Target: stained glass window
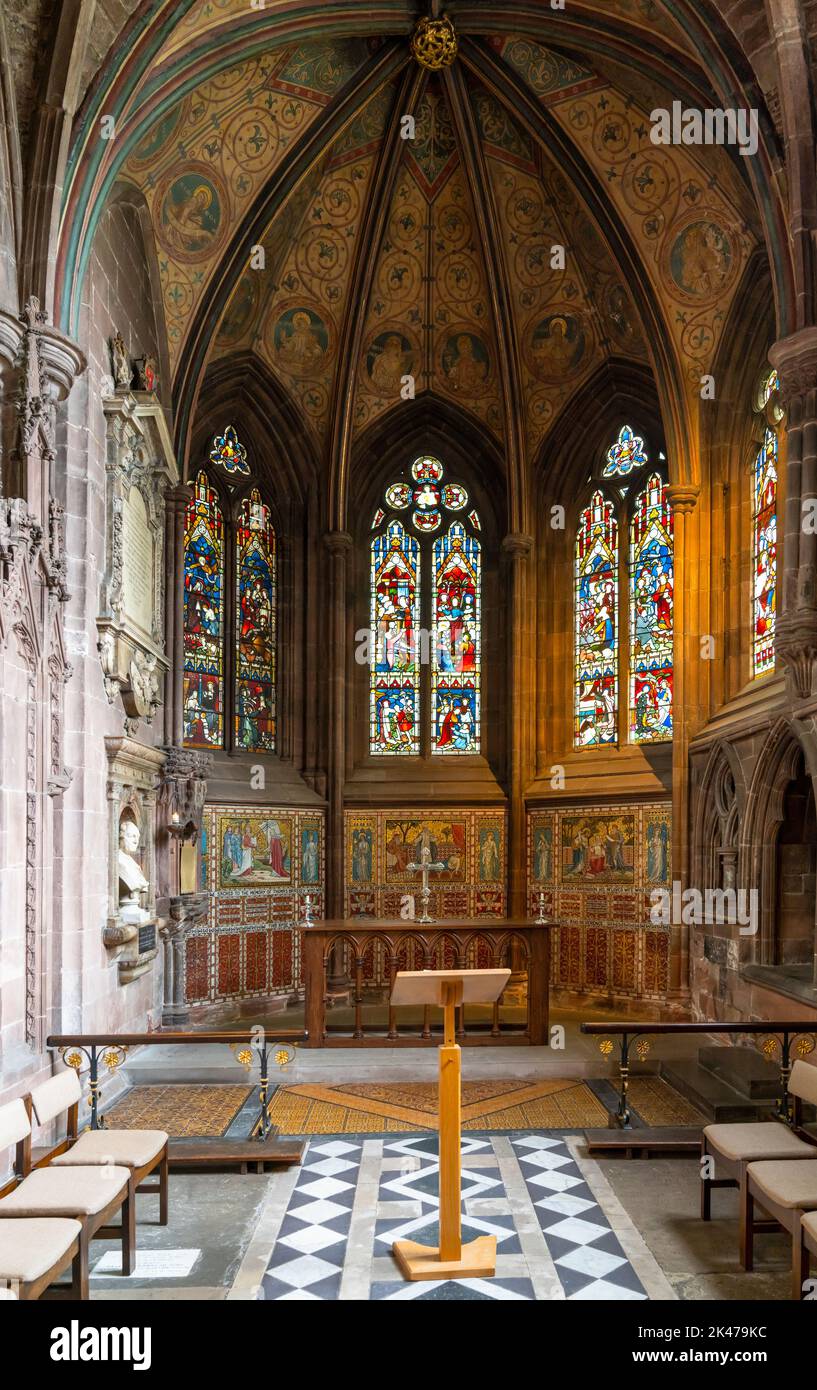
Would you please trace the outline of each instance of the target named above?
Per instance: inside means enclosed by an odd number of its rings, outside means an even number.
[[[649,477],[643,491],[636,497],[630,532],[630,736],[634,743],[665,740],[672,738],[673,696],[673,629],[674,595],[673,517],[666,487],[658,473]]]
[[[607,460],[602,477],[625,477],[636,468],[640,467],[648,462],[644,446],[644,440],[636,435],[630,426],[624,425],[617,440],[607,452]]]
[[[399,520],[392,520],[384,532],[373,540],[371,548],[371,626],[374,637],[370,692],[370,749],[373,754],[417,754],[419,750],[419,673],[417,637],[420,625],[420,551],[417,539],[407,534]]]
[[[237,748],[274,750],[276,725],[275,688],[276,589],[275,574],[275,537],[268,509],[254,488],[241,504],[236,527],[236,596],[235,621],[236,663],[235,698],[235,740]]]
[[[617,742],[618,693],[618,528],[613,504],[596,490],[589,505],[580,515],[575,555],[575,742],[578,747],[612,744]]]
[[[231,425],[225,429],[223,435],[218,435],[214,438],[210,453],[210,461],[221,467],[230,475],[237,474],[248,476],[250,471],[245,447],[240,443],[235,428]]]
[[[475,753],[480,749],[481,626],[480,617],[481,551],[473,532],[480,529],[479,513],[472,507],[465,520],[456,520],[449,514],[463,512],[469,505],[469,493],[460,482],[444,481],[445,469],[439,459],[424,454],[412,462],[409,479],[392,482],[384,492],[371,526],[375,531],[386,521],[385,531],[373,540],[371,552],[371,620],[373,648],[370,694],[370,749],[373,754],[418,754],[421,750],[421,731],[431,723],[431,754]],[[431,632],[421,632],[421,548],[425,548],[431,580]],[[421,716],[421,702],[428,699],[429,662],[431,711]]]
[[[756,677],[774,670],[776,613],[778,437],[774,430],[767,427],[763,444],[757,455],[753,470],[753,596],[752,673]]]
[[[200,472],[195,483],[193,497],[186,510],[184,568],[184,630],[183,723],[185,744],[203,748],[222,747],[224,739],[223,705],[224,569],[224,522],[217,495],[204,472]]]
[[[480,752],[480,668],[481,664],[480,579],[480,544],[460,522],[454,522],[446,533],[435,539],[432,608],[434,620],[434,642],[432,658],[432,699],[431,706],[432,752],[446,755]]]
[[[764,384],[762,395],[762,400],[764,405],[768,404],[774,394],[780,390],[780,381],[778,371],[772,370],[767,377]]]

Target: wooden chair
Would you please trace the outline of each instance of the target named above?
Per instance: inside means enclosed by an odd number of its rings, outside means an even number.
[[[742,1267],[748,1271],[753,1268],[754,1236],[758,1231],[781,1227],[789,1232],[792,1238],[792,1298],[798,1301],[802,1298],[803,1259],[802,1219],[805,1212],[817,1211],[817,1157],[812,1162],[770,1161],[749,1164],[741,1190],[740,1250]],[[754,1214],[755,1202],[763,1209],[772,1220],[756,1221]]]
[[[148,1130],[87,1130],[77,1137],[78,1107],[82,1092],[79,1080],[75,1072],[70,1069],[60,1072],[32,1090],[31,1099],[35,1117],[40,1125],[44,1125],[67,1111],[67,1136],[42,1160],[54,1168],[82,1166],[97,1166],[112,1163],[130,1169],[136,1192],[159,1194],[160,1211],[159,1225],[168,1225],[168,1134],[162,1131]],[[158,1168],[158,1181],[148,1184],[144,1180]]]
[[[19,1218],[0,1219],[0,1297],[24,1300],[38,1300],[47,1289],[52,1296],[68,1295],[75,1300],[88,1299],[88,1252],[81,1222],[72,1218]],[[72,1269],[71,1286],[52,1287],[57,1279],[70,1265]]]
[[[764,1160],[796,1160],[817,1158],[817,1141],[801,1137],[781,1121],[757,1121],[759,1122],[714,1124],[705,1127],[702,1138],[701,1217],[707,1222],[711,1216],[711,1192],[713,1188],[732,1187],[741,1188],[747,1166],[751,1163]],[[817,1104],[817,1068],[797,1059],[793,1065],[788,1089],[795,1102],[794,1128],[799,1128],[802,1122],[802,1102]],[[705,1178],[703,1162],[706,1158],[713,1158],[716,1177]]]
[[[0,1219],[73,1218],[80,1223],[86,1250],[92,1239],[121,1239],[123,1275],[133,1274],[135,1259],[135,1192],[132,1173],[128,1168],[110,1164],[103,1168],[98,1165],[57,1169],[52,1166],[31,1169],[31,1127],[29,1105],[21,1098],[0,1107],[0,1152],[15,1143],[17,1147],[17,1178],[0,1190]],[[109,1219],[121,1209],[122,1226],[108,1226]],[[78,1297],[87,1298],[87,1253],[82,1289]]]
[[[800,1268],[803,1283],[810,1278],[811,1255],[817,1256],[817,1211],[804,1214],[801,1221],[800,1236],[801,1240],[800,1261]],[[801,1298],[803,1295],[801,1286]]]

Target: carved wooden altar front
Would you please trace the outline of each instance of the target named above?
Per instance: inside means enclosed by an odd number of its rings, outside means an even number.
[[[546,1045],[549,1036],[550,923],[500,919],[473,919],[424,925],[406,921],[396,922],[361,918],[321,921],[303,931],[307,1046],[418,1046],[438,1044],[441,1018],[428,1006],[416,1020],[387,1004],[395,976],[399,970],[493,968],[509,965],[515,971],[512,983],[515,1008],[511,1011],[504,996],[491,1006],[457,1009],[457,1041],[477,1045]],[[348,994],[329,993],[330,961],[347,973]]]

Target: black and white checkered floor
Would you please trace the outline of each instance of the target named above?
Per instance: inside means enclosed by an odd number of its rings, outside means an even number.
[[[496,1299],[644,1300],[650,1297],[673,1297],[669,1290],[645,1288],[586,1175],[586,1167],[603,1183],[594,1165],[582,1162],[565,1136],[553,1133],[462,1136],[463,1242],[488,1233],[497,1236],[496,1278],[407,1283],[403,1280],[391,1255],[393,1241],[406,1238],[430,1245],[438,1244],[438,1141],[435,1133],[376,1138],[347,1136],[312,1139],[285,1210],[258,1297],[264,1299],[360,1299],[385,1300]],[[613,1217],[642,1270],[653,1265],[651,1256],[617,1204]]]

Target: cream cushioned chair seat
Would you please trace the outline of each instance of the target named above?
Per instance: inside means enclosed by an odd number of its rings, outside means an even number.
[[[51,1167],[101,1164],[107,1162],[123,1165],[129,1168],[140,1168],[159,1155],[169,1136],[162,1131],[140,1130],[97,1130],[84,1132],[70,1149],[52,1160]]]
[[[11,1218],[0,1221],[0,1278],[7,1281],[34,1282],[55,1265],[81,1233],[80,1223],[75,1220],[59,1218]]]
[[[57,1170],[50,1166],[32,1172],[13,1192],[0,1201],[0,1216],[96,1215],[112,1201],[130,1179],[130,1169],[113,1165],[103,1170],[98,1166]]]
[[[803,1162],[772,1161],[751,1164],[748,1171],[756,1188],[765,1194],[780,1207],[788,1208],[817,1209],[817,1161],[811,1163]]]
[[[754,1159],[793,1159],[799,1157],[817,1159],[817,1148],[800,1139],[782,1123],[772,1122],[711,1124],[704,1128],[704,1135],[709,1145],[729,1159],[736,1161],[750,1161]]]

